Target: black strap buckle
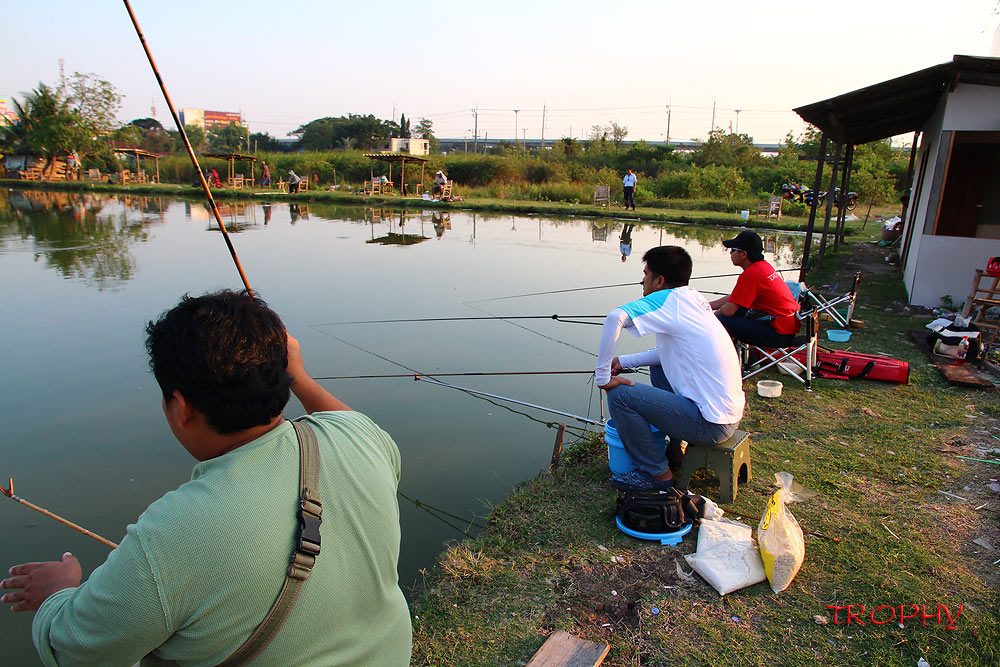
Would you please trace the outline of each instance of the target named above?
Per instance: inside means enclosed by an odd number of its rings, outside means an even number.
[[[322,504],[302,498],[298,512],[297,551],[316,557],[321,550],[321,537],[320,533]],[[317,508],[314,512],[312,508]]]

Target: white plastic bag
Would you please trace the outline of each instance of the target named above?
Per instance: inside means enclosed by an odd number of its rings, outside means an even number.
[[[805,550],[803,534],[801,528],[785,504],[801,499],[806,492],[799,485],[793,493],[793,478],[790,473],[780,472],[775,475],[779,488],[771,497],[759,524],[758,539],[765,572],[775,594],[786,589],[799,571],[804,560]]]
[[[684,556],[689,565],[722,595],[764,581],[766,577],[758,548],[752,536],[751,527],[742,523],[723,518],[716,520],[702,520],[699,529],[697,553]]]

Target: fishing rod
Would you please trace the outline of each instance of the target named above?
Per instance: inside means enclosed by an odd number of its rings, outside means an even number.
[[[455,389],[475,395],[483,396],[516,404],[571,418],[583,423],[599,426],[604,426],[602,421],[593,420],[570,413],[539,405],[521,401],[507,397],[449,384],[436,380],[431,375],[429,380],[423,376],[417,375],[414,380],[425,382],[434,385]]]
[[[212,194],[208,183],[203,174],[197,159],[163,81],[154,61],[153,57],[128,0],[123,0],[138,37],[141,43],[179,133],[195,171],[198,176],[211,210],[217,222],[240,277],[248,293],[253,297],[253,292],[248,281]]]
[[[441,518],[433,514],[438,513],[456,520],[466,522],[471,526],[481,529],[485,529],[485,526],[460,516],[456,515],[417,499],[411,498],[401,491],[397,490],[397,494],[406,500],[414,504],[417,509],[423,509],[437,518]]]
[[[577,288],[571,288],[538,292],[518,294],[467,301],[462,303],[465,305],[490,301],[518,298],[533,296],[593,290],[641,285],[641,281],[637,283],[634,282]],[[698,276],[693,276],[688,280],[694,280],[711,279],[729,277],[738,277],[742,273],[730,273],[726,274],[721,274]],[[784,268],[774,270],[777,272],[799,271],[799,268]]]
[[[470,394],[492,398],[572,418],[584,423],[600,426],[604,423],[576,415],[498,395],[448,384],[434,379],[432,374],[426,374],[389,358],[343,339],[320,329],[316,325],[312,325],[314,329],[322,334],[349,346],[411,372],[415,380],[464,391]]]
[[[0,493],[9,498],[16,501],[21,504],[61,523],[73,529],[114,549],[118,547],[117,544],[91,531],[52,512],[18,496],[13,493],[13,480],[9,477],[9,488],[0,487]]]
[[[435,372],[430,376],[434,377],[475,376],[542,375],[577,374],[593,374],[594,370],[553,370],[551,371],[540,371],[472,372],[455,372],[441,373]],[[421,373],[408,373],[406,374],[379,374],[344,376],[317,376],[311,379],[318,380],[368,379],[385,378],[409,378],[418,379]]]
[[[557,314],[547,315],[503,316],[499,315],[479,316],[441,317],[388,319],[372,320],[347,321],[318,324],[314,326],[329,326],[363,324],[404,323],[431,322],[458,321],[493,320],[536,319],[545,319],[573,322],[562,318],[606,319],[606,315],[571,315],[561,316]]]

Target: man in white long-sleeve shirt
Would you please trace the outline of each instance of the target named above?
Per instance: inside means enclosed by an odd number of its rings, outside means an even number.
[[[612,483],[618,488],[633,491],[663,490],[674,484],[666,450],[653,437],[650,425],[655,426],[669,438],[673,462],[679,463],[680,441],[696,444],[715,444],[726,441],[739,425],[745,404],[739,362],[731,340],[704,297],[688,286],[692,269],[692,260],[684,249],[676,246],[663,246],[649,249],[644,256],[643,298],[611,310],[604,323],[595,373],[596,384],[607,392],[610,412],[625,449],[634,464],[631,472],[612,476]],[[617,357],[615,352],[623,328],[636,336],[655,334],[656,347],[645,352]],[[622,369],[649,366],[652,385],[637,384],[619,375]]]

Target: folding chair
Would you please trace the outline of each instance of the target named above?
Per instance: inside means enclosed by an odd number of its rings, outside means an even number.
[[[806,335],[795,337],[793,344],[782,348],[768,348],[751,345],[740,341],[736,341],[743,369],[743,381],[773,367],[782,368],[790,375],[804,384],[807,391],[811,391],[813,369],[817,363],[818,337],[818,313],[816,309],[796,315],[799,319],[806,321]]]
[[[802,283],[794,283],[801,292],[800,301],[800,308],[804,309],[808,305],[820,315],[825,315],[845,329],[849,328],[852,319],[858,292],[861,274],[859,272],[855,274],[851,289],[848,293],[841,295],[822,294],[807,287]],[[836,308],[846,303],[847,307],[846,315],[841,314]],[[796,289],[791,281],[786,281],[796,297]]]

